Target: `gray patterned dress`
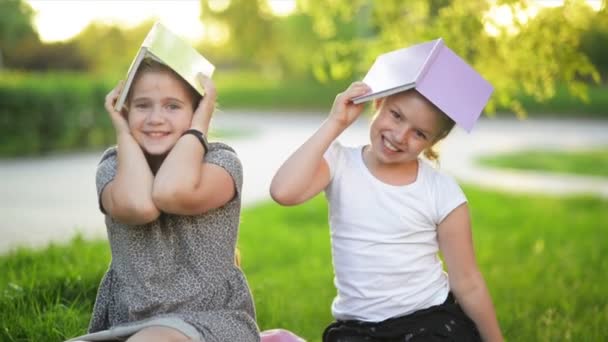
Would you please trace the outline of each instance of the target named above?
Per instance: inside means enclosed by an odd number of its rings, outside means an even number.
[[[193,338],[209,342],[236,341],[240,342],[259,341],[259,332],[255,322],[255,313],[251,295],[245,276],[233,262],[239,222],[242,182],[242,167],[238,158],[231,148],[222,143],[211,143],[205,161],[226,169],[236,184],[237,196],[222,207],[197,216],[183,216],[162,213],[158,219],[145,225],[133,226],[119,223],[106,214],[106,226],[111,249],[112,260],[108,270],[100,284],[89,329],[89,334],[75,339],[81,340],[104,340],[110,338],[123,338],[147,326],[160,325],[172,327]],[[96,184],[99,197],[104,187],[115,177],[117,162],[116,147],[106,150],[97,169]]]

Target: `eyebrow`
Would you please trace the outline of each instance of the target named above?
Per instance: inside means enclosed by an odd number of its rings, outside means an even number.
[[[161,98],[162,101],[173,101],[178,102],[182,104],[186,104],[187,103],[178,98],[172,97]],[[140,97],[137,97],[132,100],[133,102],[142,101],[149,101],[152,99],[149,97],[144,96]]]

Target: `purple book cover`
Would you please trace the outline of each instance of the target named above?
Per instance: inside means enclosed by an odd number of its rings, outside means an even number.
[[[414,88],[455,121],[461,127],[470,132],[481,113],[493,91],[493,87],[477,72],[443,43],[443,39],[438,39],[382,54],[378,57],[362,81],[373,89],[371,93],[354,99],[355,104],[391,95],[403,91]]]

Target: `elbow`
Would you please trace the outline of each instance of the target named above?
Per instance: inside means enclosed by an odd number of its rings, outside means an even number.
[[[270,188],[270,195],[273,200],[277,203],[284,206],[292,206],[298,204],[288,191],[286,191],[275,184],[273,183]]]
[[[274,201],[279,204],[284,204],[282,203],[283,199],[283,192],[281,191],[281,187],[276,184],[276,176],[272,180],[269,191],[270,195],[270,196],[273,200]]]
[[[172,208],[176,202],[179,198],[179,192],[176,188],[172,188],[154,187],[152,193],[152,201],[157,208],[162,211],[167,212],[172,212]]]
[[[190,215],[199,214],[207,211],[208,210],[199,197],[199,200],[194,202],[188,199],[191,197],[192,190],[184,189],[180,189],[175,187],[171,187],[166,189],[154,189],[152,193],[152,201],[157,208],[163,212],[181,215]]]
[[[115,211],[113,217],[118,221],[126,224],[133,225],[142,225],[150,223],[156,220],[160,215],[160,211],[152,202],[144,203],[136,202],[131,205],[123,205],[120,209]]]

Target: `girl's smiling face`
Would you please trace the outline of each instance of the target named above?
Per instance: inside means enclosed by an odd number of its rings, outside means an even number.
[[[394,166],[403,165],[416,160],[421,152],[432,146],[443,137],[441,114],[431,103],[416,91],[405,91],[385,98],[377,102],[378,109],[370,127],[371,155],[379,165]]]
[[[128,122],[131,133],[146,154],[153,156],[164,156],[171,150],[184,131],[190,128],[194,106],[191,94],[183,81],[169,71],[144,71],[134,82],[128,102]]]

